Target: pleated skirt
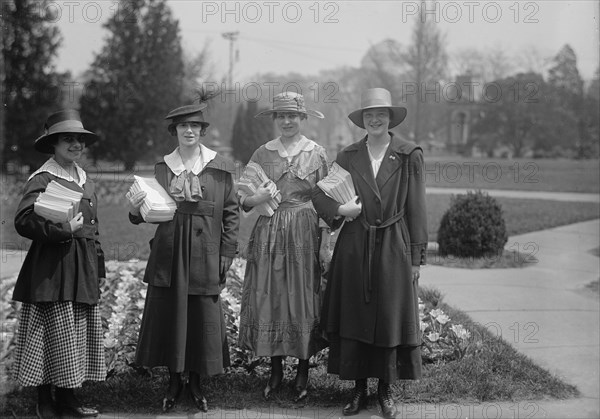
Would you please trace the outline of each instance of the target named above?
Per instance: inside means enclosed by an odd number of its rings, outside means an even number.
[[[257,221],[250,238],[242,297],[239,333],[239,347],[251,350],[258,356],[292,356],[301,359],[308,359],[326,345],[320,337],[319,328],[321,292],[320,282],[321,277],[318,259],[318,216],[309,202],[298,206],[280,207],[272,217],[261,216]]]
[[[48,302],[46,303],[23,303],[19,314],[17,340],[15,351],[14,378],[21,386],[36,386],[50,384],[65,388],[76,388],[81,386],[84,381],[103,381],[106,377],[106,368],[103,344],[103,334],[99,306],[70,302]]]

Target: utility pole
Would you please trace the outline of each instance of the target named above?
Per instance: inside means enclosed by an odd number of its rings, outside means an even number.
[[[229,62],[228,85],[229,90],[233,87],[232,84],[233,71],[234,61],[234,45],[239,35],[239,30],[234,32],[228,32],[222,33],[222,37],[230,41]]]

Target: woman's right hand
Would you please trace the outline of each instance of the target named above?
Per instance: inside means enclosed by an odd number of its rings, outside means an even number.
[[[142,205],[146,196],[146,192],[142,191],[139,191],[133,195],[129,198],[129,210],[132,215],[139,215],[140,213],[140,208]]]
[[[351,221],[358,217],[362,211],[362,204],[357,197],[353,199],[346,203],[341,205],[338,209],[338,214],[345,217],[347,221]]]
[[[245,204],[253,207],[261,204],[265,202],[274,197],[277,192],[277,190],[271,182],[266,182],[261,185],[256,189],[255,193],[246,199]]]
[[[73,233],[79,230],[83,227],[84,218],[81,212],[78,212],[69,222],[69,224],[71,229],[71,233]]]

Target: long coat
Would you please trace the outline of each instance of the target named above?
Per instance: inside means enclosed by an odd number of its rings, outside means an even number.
[[[144,282],[157,287],[170,287],[172,280],[174,247],[182,245],[174,241],[176,225],[184,225],[176,222],[177,217],[192,217],[191,248],[195,250],[190,259],[189,273],[191,273],[188,292],[193,295],[218,295],[221,291],[219,284],[220,256],[235,257],[237,246],[237,236],[239,224],[238,202],[233,182],[234,163],[218,155],[198,174],[204,198],[196,202],[177,202],[178,207],[173,220],[160,223],[151,242],[151,250],[144,278]],[[155,178],[167,192],[173,174],[165,162],[158,162],[155,167]],[[142,217],[130,215],[130,220],[136,224],[143,221]]]
[[[341,151],[336,160],[339,165],[351,173],[354,186],[362,204],[362,214],[352,222],[344,223],[336,243],[324,301],[321,324],[327,333],[381,347],[416,346],[421,344],[420,340],[417,291],[419,286],[412,278],[412,265],[417,266],[425,263],[427,239],[425,200],[424,167],[422,150],[414,144],[402,140],[392,135],[392,139],[384,157],[376,178],[374,178],[366,145],[366,137]],[[319,188],[313,190],[313,203],[319,214],[332,228],[337,228],[342,221],[337,215],[339,204],[325,195]]]
[[[104,255],[98,239],[97,201],[94,182],[88,178],[82,188],[75,183],[58,177],[48,172],[41,172],[33,176],[25,185],[23,197],[18,207],[15,219],[15,228],[20,235],[33,241],[21,268],[13,294],[13,300],[29,303],[68,301],[90,304],[99,303],[99,278],[105,276]],[[34,212],[34,204],[38,196],[52,180],[70,189],[84,193],[79,205],[79,210],[83,216],[83,228],[72,234],[69,223],[55,223],[44,218]]]

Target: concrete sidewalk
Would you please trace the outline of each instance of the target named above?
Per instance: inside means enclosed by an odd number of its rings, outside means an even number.
[[[444,293],[445,302],[468,313],[474,321],[481,323],[540,365],[577,387],[583,395],[579,398],[566,400],[540,400],[497,403],[437,404],[399,405],[399,418],[441,419],[450,418],[600,418],[600,315],[598,294],[586,289],[586,285],[600,278],[600,258],[589,252],[600,247],[600,220],[594,220],[508,238],[507,248],[535,256],[538,262],[527,268],[505,270],[470,270],[431,266],[422,269],[421,285],[436,287]],[[264,409],[232,410],[213,409],[207,414],[198,414],[191,417],[201,418],[323,418],[340,417],[341,408],[324,408],[290,409],[268,408]],[[17,271],[24,255],[17,251],[2,256],[2,279]],[[105,418],[144,418],[148,415],[131,415],[109,412],[98,417]],[[379,413],[375,405],[357,417],[377,417]],[[187,417],[191,416],[161,415],[156,417]]]

